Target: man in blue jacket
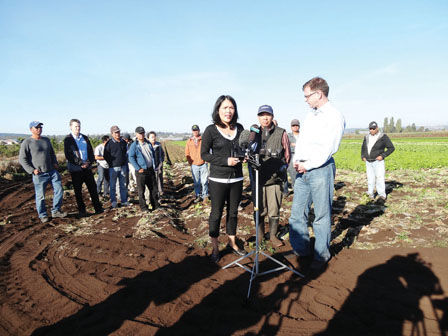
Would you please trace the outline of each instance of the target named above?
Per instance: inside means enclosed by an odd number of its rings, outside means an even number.
[[[139,199],[139,204],[142,211],[149,211],[144,194],[145,192],[145,186],[147,186],[150,191],[150,202],[153,210],[158,209],[157,194],[157,188],[155,176],[155,161],[154,159],[155,155],[154,150],[149,141],[145,137],[145,131],[143,127],[139,126],[135,131],[137,140],[133,142],[128,152],[128,157],[129,161],[133,166],[135,168],[137,181],[137,187]]]
[[[368,184],[368,195],[373,201],[374,197],[374,188],[376,183],[376,189],[379,196],[379,201],[383,203],[386,199],[385,184],[385,166],[384,159],[388,156],[395,150],[394,146],[388,136],[380,131],[376,122],[372,121],[369,125],[369,133],[365,137],[362,145],[361,154],[362,160],[366,162],[366,168]]]

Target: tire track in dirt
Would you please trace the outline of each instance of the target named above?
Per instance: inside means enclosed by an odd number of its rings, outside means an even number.
[[[356,291],[358,275],[379,264],[386,264],[388,259],[401,251],[379,251],[371,252],[343,249],[331,262],[326,272],[316,279],[300,279],[287,272],[277,272],[254,279],[251,305],[243,304],[249,282],[249,274],[237,267],[221,270],[222,266],[236,259],[232,253],[223,253],[219,266],[211,263],[207,254],[209,247],[197,248],[197,234],[206,234],[203,227],[207,205],[192,206],[191,184],[186,181],[187,169],[180,165],[167,185],[168,198],[163,207],[153,212],[141,214],[136,206],[118,209],[80,219],[73,216],[52,221],[53,227],[39,223],[34,206],[32,183],[25,189],[18,184],[8,189],[10,194],[28,191],[28,201],[18,208],[14,197],[4,196],[0,201],[0,214],[6,213],[15,217],[0,230],[0,335],[62,335],[97,334],[144,335],[201,334],[215,329],[224,334],[280,334],[284,335],[311,334],[324,330],[343,307],[346,299]],[[241,214],[239,226],[248,228],[244,238],[250,237],[252,226],[250,206]],[[425,321],[430,332],[439,330],[430,310],[425,310]],[[75,209],[73,194],[64,196],[64,207]],[[443,271],[439,272],[443,288],[448,288]],[[268,268],[270,262],[262,259],[259,263]],[[222,249],[226,242],[224,234],[220,240]],[[444,265],[441,258],[436,260],[438,265]],[[286,252],[287,245],[279,252]],[[378,280],[384,274],[379,271]],[[400,302],[398,295],[394,300]]]

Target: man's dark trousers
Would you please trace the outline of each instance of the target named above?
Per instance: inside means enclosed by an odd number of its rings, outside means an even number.
[[[102,210],[102,206],[99,200],[96,184],[93,174],[90,168],[86,168],[81,171],[77,172],[70,172],[72,179],[78,210],[81,214],[86,212],[86,207],[82,195],[82,184],[85,183],[88,189],[95,211],[97,212]]]
[[[139,203],[141,209],[144,210],[148,209],[146,202],[145,195],[145,186],[147,186],[150,192],[150,203],[153,210],[157,208],[157,187],[154,168],[144,170],[141,173],[136,170],[137,186],[138,189]]]

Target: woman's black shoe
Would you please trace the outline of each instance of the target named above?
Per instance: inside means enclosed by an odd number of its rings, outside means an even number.
[[[228,249],[234,253],[236,255],[240,256],[244,256],[248,253],[245,250],[238,247],[238,248],[236,251],[233,247],[232,248],[230,244],[227,244],[227,249]]]
[[[234,254],[238,255],[239,256],[244,256],[248,253],[243,249],[238,248],[237,250],[236,250],[232,248]]]

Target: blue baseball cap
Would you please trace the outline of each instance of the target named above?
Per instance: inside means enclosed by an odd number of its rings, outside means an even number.
[[[272,107],[269,105],[263,105],[259,107],[258,112],[257,114],[260,115],[260,114],[265,112],[270,114],[273,115],[274,115]]]
[[[38,121],[32,121],[31,123],[30,121],[29,128],[36,127],[40,125],[43,125],[43,123]]]

